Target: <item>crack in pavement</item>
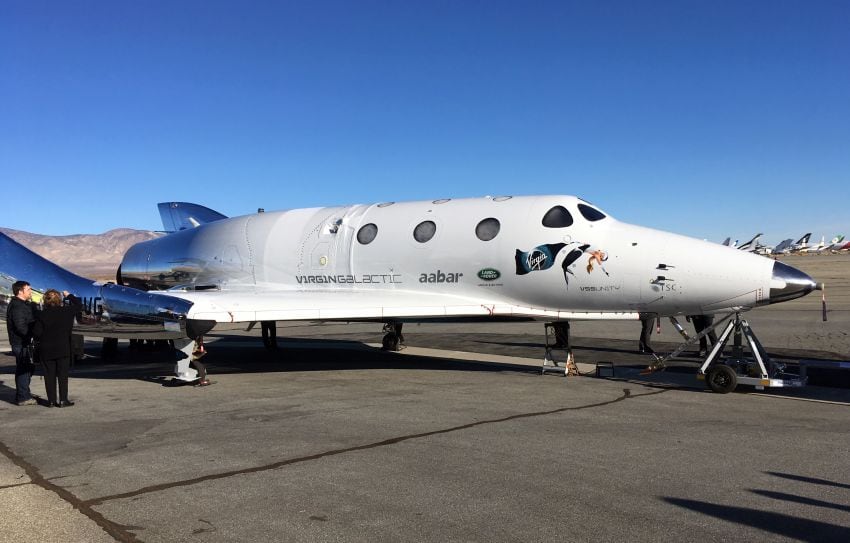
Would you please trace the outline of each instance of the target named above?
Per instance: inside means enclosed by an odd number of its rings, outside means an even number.
[[[0,490],[4,490],[5,489],[18,487],[28,485],[33,483],[31,482],[26,482],[24,483],[20,483],[8,485],[0,486]]]
[[[134,491],[86,500],[82,500],[66,489],[51,482],[40,474],[37,468],[13,452],[4,443],[0,442],[0,453],[7,457],[30,477],[31,482],[9,485],[1,488],[9,488],[34,484],[56,494],[78,511],[93,521],[103,530],[117,541],[124,543],[141,543],[141,540],[124,526],[111,521],[92,508],[107,501],[122,499],[178,487],[189,486],[208,481],[241,475],[273,470],[285,466],[356,451],[366,450],[395,444],[411,440],[463,430],[479,426],[521,419],[601,407],[617,403],[628,399],[665,393],[672,389],[661,390],[632,396],[630,389],[625,388],[622,395],[612,400],[590,404],[560,408],[544,411],[517,414],[495,419],[489,419],[443,429],[397,437],[372,443],[324,452],[290,459],[266,465],[203,476],[191,479],[144,487]]]
[[[133,491],[90,499],[84,502],[87,506],[96,506],[108,501],[128,498],[178,487],[190,486],[199,483],[241,475],[273,470],[290,465],[348,453],[392,445],[411,440],[468,429],[479,426],[498,423],[525,418],[537,417],[571,411],[575,411],[606,406],[620,402],[630,398],[636,398],[664,393],[674,389],[667,389],[633,396],[630,389],[625,388],[622,395],[615,399],[603,402],[578,406],[565,407],[544,411],[518,414],[496,419],[484,420],[443,429],[392,438],[372,443],[328,451],[281,461],[265,465],[207,475],[195,478],[148,486]]]
[[[67,502],[75,509],[93,521],[103,530],[117,541],[124,543],[139,543],[140,541],[135,535],[125,530],[119,525],[107,519],[88,504],[64,488],[50,482],[41,475],[37,468],[10,450],[4,443],[0,442],[0,452],[25,472],[32,482],[27,484],[33,484],[56,494],[62,499]]]

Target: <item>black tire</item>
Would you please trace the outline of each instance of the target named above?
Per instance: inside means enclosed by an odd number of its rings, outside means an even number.
[[[734,370],[729,366],[722,364],[715,364],[708,372],[706,376],[706,381],[709,388],[714,392],[724,394],[733,391],[737,385],[737,376]]]
[[[114,338],[104,337],[102,341],[101,358],[107,360],[112,360],[116,358],[118,353],[118,338]]]
[[[395,334],[389,333],[383,336],[382,343],[382,349],[386,351],[391,351],[393,352],[398,351],[399,339]]]

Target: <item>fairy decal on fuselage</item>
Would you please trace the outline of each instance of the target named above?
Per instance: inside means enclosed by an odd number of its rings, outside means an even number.
[[[569,288],[569,275],[575,276],[571,268],[574,268],[577,260],[586,253],[590,255],[585,268],[589,275],[594,269],[594,261],[606,276],[610,276],[605,268],[603,262],[607,261],[608,257],[607,253],[599,249],[594,248],[589,244],[578,245],[568,253],[562,263],[562,269],[564,273],[565,283]]]

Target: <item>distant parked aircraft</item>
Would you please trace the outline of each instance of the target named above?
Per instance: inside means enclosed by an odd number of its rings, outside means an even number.
[[[847,243],[844,242],[844,235],[838,234],[840,235],[835,236],[824,249],[824,251],[829,252],[836,252]]]
[[[789,252],[794,253],[805,252],[803,251],[808,250],[809,244],[808,246],[809,240],[812,234],[810,233],[806,233],[791,246]]]
[[[776,255],[783,254],[787,253],[790,249],[793,243],[792,237],[784,240],[778,244],[772,249],[771,254]]]

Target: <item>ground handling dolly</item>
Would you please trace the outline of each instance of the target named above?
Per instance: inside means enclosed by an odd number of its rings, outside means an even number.
[[[772,361],[746,320],[741,317],[740,313],[735,313],[735,318],[730,320],[697,373],[697,379],[704,380],[713,392],[726,393],[733,391],[739,383],[754,386],[758,391],[767,388],[793,387],[800,388],[806,385],[807,377],[785,372],[785,364]],[[730,337],[734,337],[731,355],[727,357],[719,356]],[[750,353],[748,357],[745,353],[742,338],[746,338]]]
[[[667,360],[676,356],[712,329],[726,322],[726,326],[697,372],[697,380],[704,380],[712,392],[725,393],[733,391],[738,384],[752,385],[757,389],[788,387],[801,388],[807,384],[807,376],[785,372],[785,364],[772,361],[746,320],[742,318],[740,313],[736,312],[728,315],[718,321],[714,326],[707,328],[666,356],[657,358],[643,373],[649,373],[663,369]],[[724,354],[724,348],[731,338],[733,342],[730,355]],[[742,342],[745,337],[747,343]]]

